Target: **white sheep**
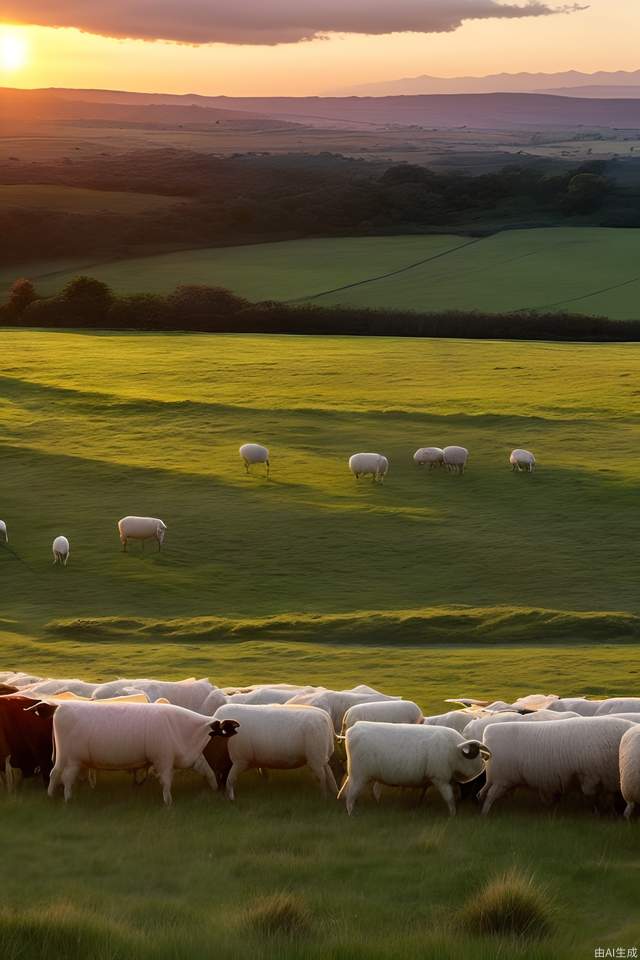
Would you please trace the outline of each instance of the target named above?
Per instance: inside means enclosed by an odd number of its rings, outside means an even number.
[[[128,516],[121,519],[118,523],[119,537],[126,553],[129,540],[139,540],[143,542],[143,548],[145,540],[154,539],[158,542],[158,550],[161,550],[167,528],[163,521],[157,518],[134,516]]]
[[[636,726],[624,734],[620,742],[619,760],[620,780],[621,792],[627,805],[624,812],[625,818],[630,819],[635,809],[636,804],[640,803],[640,727]]]
[[[330,716],[336,734],[340,733],[346,711],[355,704],[377,702],[388,699],[401,699],[399,698],[389,698],[377,693],[370,694],[351,691],[335,691],[321,688],[316,691],[308,694],[300,694],[288,701],[288,705],[302,705],[313,706],[323,710]]]
[[[431,470],[444,464],[444,453],[443,449],[436,447],[426,447],[417,449],[413,457],[415,463],[420,466],[426,465]]]
[[[347,756],[347,777],[337,797],[345,799],[347,811],[351,814],[358,796],[370,784],[374,784],[374,795],[379,796],[378,784],[405,787],[424,787],[433,784],[445,801],[451,816],[457,811],[451,781],[467,782],[482,774],[485,760],[490,757],[490,751],[479,741],[468,741],[456,731],[449,728],[425,726],[421,724],[400,724],[359,721],[347,731],[345,740]]]
[[[529,713],[523,714],[515,712],[498,712],[492,715],[479,717],[470,721],[461,732],[469,739],[483,739],[485,729],[490,725],[497,723],[516,722],[539,722],[556,721],[580,717],[577,713],[566,712],[561,714],[544,709]]]
[[[579,715],[588,717],[596,715],[601,705],[604,701],[590,700],[583,697],[571,697],[569,698],[559,698],[548,704],[547,709],[551,710],[558,713],[568,711],[578,713]]]
[[[343,737],[347,730],[360,720],[388,723],[421,723],[423,718],[422,711],[415,702],[403,700],[383,700],[356,704],[350,707],[344,714],[341,733]]]
[[[621,697],[619,698],[612,698],[599,702],[596,716],[633,712],[640,712],[640,698],[632,697]]]
[[[265,464],[267,478],[270,474],[270,457],[268,448],[262,445],[255,443],[245,443],[239,449],[239,454],[244,463],[246,473],[248,474],[250,470],[250,466],[254,464]]]
[[[534,454],[529,451],[522,449],[514,449],[510,455],[510,462],[513,472],[534,472],[536,465],[536,460]]]
[[[443,462],[449,472],[453,472],[463,474],[466,467],[469,455],[469,451],[463,446],[446,446],[443,451]]]
[[[324,711],[304,706],[294,707],[288,704],[259,705],[230,703],[219,708],[214,716],[217,721],[233,720],[239,724],[237,734],[229,744],[229,755],[232,765],[227,778],[226,787],[227,797],[233,801],[235,797],[235,784],[240,774],[250,769],[293,769],[308,766],[316,778],[323,793],[330,792],[334,797],[338,790],[329,763],[334,750],[334,732],[329,718]]]
[[[5,521],[0,520],[0,534],[5,543],[8,543],[8,537],[7,526]]]
[[[428,716],[424,717],[422,724],[429,726],[444,727],[456,730],[461,733],[473,719],[484,715],[483,711],[471,709],[464,709],[460,710],[454,710],[441,714]]]
[[[493,755],[487,767],[487,781],[477,797],[483,802],[482,814],[487,815],[495,801],[516,787],[526,787],[537,790],[542,800],[548,802],[565,793],[577,782],[585,796],[594,797],[599,793],[614,795],[619,789],[619,751],[621,739],[628,729],[636,728],[632,722],[611,717],[581,717],[542,723],[497,723],[489,725],[484,732],[484,741]]]
[[[349,459],[349,468],[351,472],[357,480],[362,476],[372,475],[373,483],[378,482],[382,483],[389,469],[389,460],[384,456],[377,453],[360,453],[352,455]]]
[[[69,556],[70,548],[68,539],[64,536],[59,536],[54,539],[52,546],[52,551],[54,559],[54,564],[62,563],[66,567]]]

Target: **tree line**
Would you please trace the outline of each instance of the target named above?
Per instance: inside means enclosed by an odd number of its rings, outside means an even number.
[[[640,322],[611,320],[607,318],[565,313],[514,312],[497,314],[454,310],[426,313],[392,310],[332,307],[271,301],[253,303],[223,288],[202,286],[181,286],[168,295],[146,294],[119,297],[105,284],[93,278],[80,276],[70,281],[58,295],[40,298],[30,280],[20,279],[15,282],[5,303],[0,306],[0,327],[104,329],[139,331],[176,331],[210,333],[374,336],[605,342],[640,341]]]
[[[190,248],[315,236],[369,235],[434,232],[459,226],[463,231],[491,233],[491,222],[561,222],[607,210],[617,195],[615,185],[604,175],[605,165],[598,161],[559,173],[549,173],[548,167],[508,166],[498,172],[473,176],[465,173],[439,172],[406,163],[390,165],[327,154],[315,156],[265,156],[247,155],[225,158],[173,150],[158,150],[103,158],[28,164],[0,162],[0,184],[34,183],[159,194],[175,198],[175,204],[128,214],[109,212],[107,195],[104,211],[72,212],[25,208],[5,202],[0,210],[0,263],[21,263],[62,256],[123,257],[148,250]]]

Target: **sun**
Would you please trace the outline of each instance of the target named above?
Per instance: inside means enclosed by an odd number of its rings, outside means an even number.
[[[22,68],[27,63],[27,47],[26,40],[16,31],[4,29],[0,29],[0,70],[7,72],[13,72]]]

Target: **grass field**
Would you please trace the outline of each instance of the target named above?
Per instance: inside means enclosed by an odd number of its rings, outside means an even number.
[[[168,292],[180,284],[206,284],[227,287],[251,299],[306,300],[324,305],[343,304],[364,307],[436,311],[452,309],[504,312],[525,309],[605,315],[613,319],[637,319],[640,282],[640,231],[582,227],[552,228],[507,231],[478,239],[453,235],[306,240],[181,252],[88,266],[86,271],[124,294],[145,291]],[[55,293],[82,268],[75,264],[17,266],[0,273],[0,286],[6,286],[21,273],[35,278],[42,293]]]
[[[367,637],[377,624],[362,620],[375,610],[399,620],[393,639],[523,639],[637,636],[638,624],[637,560],[633,546],[640,530],[638,494],[637,346],[565,345],[323,338],[94,335],[5,331],[2,362],[2,518],[9,524],[11,550],[0,551],[3,583],[9,594],[1,615],[39,629],[50,620],[104,617],[177,620],[174,637],[198,635],[191,618],[241,618],[358,615],[350,638]],[[115,521],[130,512],[163,517],[169,529],[164,553],[120,553]],[[418,445],[461,443],[471,450],[470,470],[464,478],[420,472],[411,459]],[[386,484],[356,483],[347,470],[348,455],[364,448],[388,454],[392,467]],[[272,452],[272,480],[245,475],[236,449],[250,438],[267,443]],[[516,445],[534,449],[541,467],[535,476],[511,475],[507,456]],[[72,560],[64,573],[50,564],[49,545],[58,532],[71,538]],[[307,640],[325,624],[315,619],[304,633]],[[566,612],[548,614],[546,627],[533,608]],[[575,612],[596,614],[595,619],[573,618]]]
[[[113,191],[103,191],[64,186],[27,184],[29,185],[0,185],[0,204],[10,207],[59,211],[74,213],[94,213],[107,212],[117,214],[136,214],[147,210],[174,206],[178,201],[174,198],[147,194]]]
[[[4,331],[0,377],[0,515],[9,525],[10,544],[0,547],[0,670],[18,665],[39,673],[104,678],[116,675],[207,676],[219,684],[285,679],[339,686],[365,682],[417,699],[428,711],[440,711],[447,695],[512,696],[531,691],[603,695],[636,691],[640,674],[637,540],[640,532],[637,388],[638,346],[329,338],[124,335]],[[71,807],[47,799],[37,782],[25,784],[17,800],[0,797],[4,857],[0,865],[0,945],[3,958],[153,958],[299,958],[556,959],[594,956],[595,947],[633,947],[640,943],[636,896],[639,850],[635,826],[595,816],[577,800],[544,811],[533,797],[506,799],[484,823],[469,802],[451,823],[436,796],[417,809],[415,796],[386,793],[380,808],[365,798],[351,821],[338,803],[322,801],[305,772],[241,779],[235,807],[207,794],[196,776],[178,776],[173,810],[163,810],[155,781],[134,790],[125,777],[102,775],[95,793],[81,787]],[[513,870],[532,880],[551,910],[550,929],[540,940],[473,934],[463,925],[462,907],[485,882]],[[126,512],[160,515],[169,526],[164,552],[120,552],[115,523]],[[415,469],[410,456],[418,444],[462,443],[471,450],[470,471],[462,478]],[[345,465],[350,452],[376,448],[391,458],[386,484],[355,483]],[[244,475],[236,447],[251,438],[271,446],[273,479]],[[507,455],[516,444],[534,449],[540,468],[533,476],[510,474]],[[49,544],[61,532],[72,542],[68,569],[53,568]]]

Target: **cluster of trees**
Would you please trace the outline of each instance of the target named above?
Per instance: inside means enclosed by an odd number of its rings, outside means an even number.
[[[329,335],[435,337],[502,339],[594,341],[640,341],[640,321],[617,321],[580,315],[522,312],[500,314],[454,311],[421,314],[410,312],[288,304],[272,301],[253,303],[224,289],[201,286],[181,286],[167,296],[148,294],[117,297],[106,284],[89,277],[77,277],[54,297],[40,298],[29,280],[19,280],[13,285],[6,303],[0,307],[0,326],[132,330]]]
[[[68,163],[0,164],[0,183],[41,183],[168,195],[177,198],[174,206],[126,215],[104,212],[72,213],[4,207],[0,211],[0,260],[15,263],[56,256],[123,256],[146,249],[193,247],[301,237],[423,232],[487,221],[480,231],[491,232],[490,220],[552,218],[589,214],[603,206],[613,189],[599,161],[555,176],[532,166],[508,167],[499,172],[475,176],[452,172],[436,172],[411,164],[388,165],[327,154],[271,156],[247,155],[225,158],[173,150],[157,150],[117,157],[95,158]]]

